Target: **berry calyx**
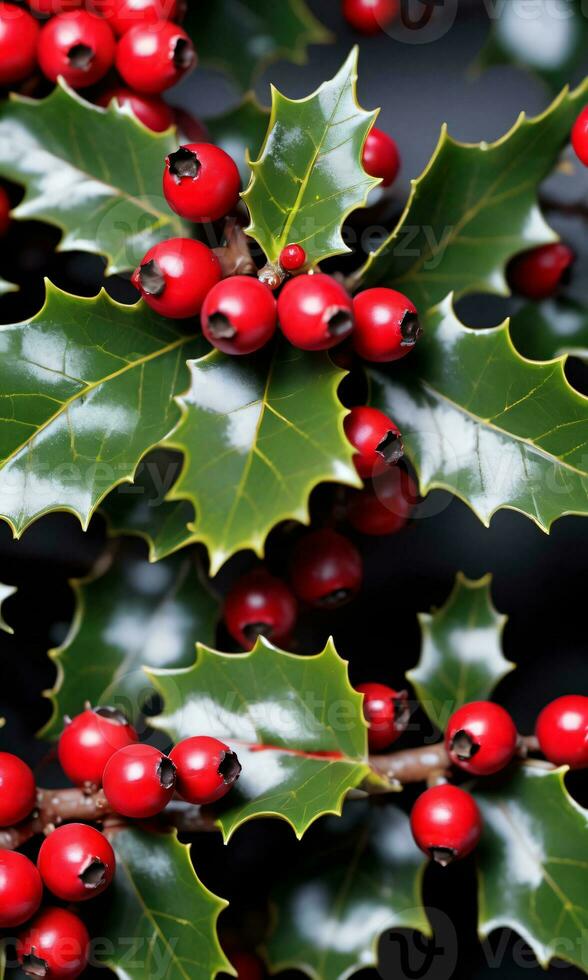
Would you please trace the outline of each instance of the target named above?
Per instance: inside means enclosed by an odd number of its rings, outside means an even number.
[[[381,178],[383,187],[389,187],[397,178],[401,164],[399,152],[395,142],[387,133],[375,127],[370,132],[367,137],[363,152],[363,166],[366,172],[372,177]]]
[[[80,89],[93,85],[106,75],[114,61],[116,46],[114,37],[108,24],[102,19],[82,10],[75,10],[55,16],[45,24],[39,37],[38,54],[41,69],[48,78],[55,82],[61,75],[72,88]]]
[[[133,275],[132,282],[150,307],[162,315],[171,318],[186,318],[199,314],[205,299],[212,288],[220,281],[222,274],[220,263],[213,251],[201,242],[186,238],[176,238],[159,243],[150,249]]]
[[[121,107],[129,107],[135,116],[149,129],[155,132],[163,132],[173,126],[175,121],[175,114],[173,109],[158,96],[151,96],[135,92],[121,86],[117,86],[101,94],[95,103],[106,108],[114,98]]]
[[[365,718],[369,725],[368,740],[370,751],[376,752],[384,750],[397,740],[406,728],[410,715],[407,691],[397,691],[384,684],[370,682],[356,686],[356,690],[364,695],[363,709]]]
[[[15,851],[0,849],[0,928],[11,928],[22,925],[36,913],[41,903],[43,892],[43,887],[40,875],[34,864],[24,855]]]
[[[196,736],[184,740],[174,747],[169,756],[177,769],[177,792],[188,803],[200,805],[210,804],[226,796],[240,776],[241,768],[237,755],[224,743],[215,738],[207,736]]]
[[[4,188],[0,186],[0,236],[4,236],[7,232],[11,223],[11,215],[10,217],[11,205],[10,199]]]
[[[249,354],[263,347],[271,338],[275,332],[277,319],[277,308],[275,299],[270,289],[256,278],[248,276],[233,276],[218,283],[208,294],[203,304],[201,322],[203,334],[212,345],[228,354],[238,355]]]
[[[363,478],[369,478],[386,467],[395,465],[403,456],[403,445],[401,433],[393,421],[386,415],[377,409],[367,406],[355,406],[344,420],[344,429],[348,440],[358,451],[353,458],[357,472]]]
[[[24,973],[28,976],[50,978],[50,980],[75,980],[87,967],[89,956],[90,938],[86,927],[79,917],[66,910],[58,908],[47,908],[42,910],[17,939],[16,950],[18,961]]]
[[[444,784],[429,788],[417,799],[411,814],[411,827],[414,838],[420,849],[443,867],[455,860],[464,858],[474,850],[480,840],[483,824],[481,814],[473,797],[463,789],[449,784]]]
[[[28,12],[8,3],[0,3],[0,87],[9,87],[24,80],[33,73],[37,63],[37,46],[40,28],[38,23]]]
[[[397,16],[400,8],[398,0],[343,0],[343,15],[351,27],[358,32],[368,35],[378,33],[386,28]]]
[[[323,529],[307,533],[297,545],[294,551],[291,569],[291,580],[294,591],[300,599],[316,607],[333,608],[340,606],[350,600],[360,589],[363,578],[363,565],[361,557],[353,544],[342,535],[332,529]]]
[[[154,816],[162,811],[173,796],[176,782],[176,771],[172,760],[153,746],[140,743],[119,749],[107,763],[103,777],[103,788],[108,801],[115,811],[124,816],[137,819],[143,819]]]
[[[100,787],[105,766],[109,759],[121,748],[138,742],[138,734],[122,713],[113,707],[101,706],[93,709],[88,708],[72,720],[68,720],[58,743],[58,757],[62,768],[69,779],[78,786],[91,785]]]
[[[518,739],[517,729],[509,713],[501,706],[489,701],[478,701],[466,704],[455,712],[450,718],[446,729],[445,740],[448,753],[453,764],[473,775],[486,776],[498,772],[511,762],[516,750]]]
[[[260,635],[277,645],[287,644],[296,621],[297,609],[296,600],[288,587],[279,579],[273,576],[265,569],[256,569],[240,578],[226,596],[224,608],[224,622],[231,636],[244,649],[251,649]]]
[[[119,40],[116,52],[116,68],[126,84],[138,92],[150,94],[158,94],[179,82],[196,64],[196,53],[189,37],[183,29],[167,20],[154,24],[138,25],[127,31]]]
[[[103,15],[117,35],[122,35],[134,27],[147,24],[152,25],[164,20],[177,20],[181,12],[180,7],[180,0],[107,0],[104,9]]]
[[[34,776],[28,765],[18,757],[10,753],[0,752],[0,827],[8,827],[19,823],[27,817],[35,807],[36,799],[36,788]]]
[[[577,118],[572,129],[571,140],[573,148],[579,160],[586,166],[588,166],[588,105],[580,113]]]
[[[281,252],[279,258],[279,264],[285,270],[291,272],[297,271],[305,266],[307,258],[305,250],[299,244],[288,244]]]
[[[45,885],[56,897],[68,902],[78,902],[88,900],[98,896],[108,887],[114,876],[116,863],[114,851],[104,834],[89,825],[73,823],[58,827],[47,836],[40,849],[37,863],[38,869]]]
[[[364,359],[375,362],[383,362],[394,361],[405,356],[412,350],[422,333],[416,308],[408,298],[398,291],[384,287],[377,287],[360,292],[354,299],[353,304],[355,327],[352,338],[355,350]]]
[[[398,532],[407,525],[414,507],[419,499],[417,486],[411,476],[401,467],[393,467],[381,473],[368,485],[361,490],[350,490],[347,518],[353,528],[363,534],[375,536],[382,536]]]
[[[571,248],[562,243],[551,243],[522,253],[511,261],[508,268],[508,280],[513,290],[530,299],[538,301],[553,296],[564,282],[575,259],[575,255]]]
[[[241,184],[239,171],[233,159],[223,150],[209,143],[193,143],[182,146],[167,157],[163,180],[163,191],[170,208],[182,217],[195,222],[213,221],[224,217],[235,208],[238,198]]]
[[[567,695],[554,700],[542,710],[537,720],[536,735],[543,755],[554,765],[567,765],[574,769],[588,768],[588,697],[579,695]]]
[[[321,274],[301,275],[292,279],[284,286],[278,300],[278,315],[280,326],[284,334],[293,345],[304,350],[324,350],[332,347],[344,340],[353,331],[353,306],[351,298],[343,286],[329,275]]]

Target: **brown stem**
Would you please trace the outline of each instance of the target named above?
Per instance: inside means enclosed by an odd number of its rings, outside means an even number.
[[[247,237],[235,218],[231,218],[226,221],[224,232],[224,245],[213,250],[219,260],[224,278],[236,275],[251,275],[256,274],[256,266],[250,252]]]
[[[427,782],[432,776],[446,774],[450,769],[451,765],[444,744],[441,742],[433,745],[399,751],[384,755],[376,755],[370,757],[371,768],[379,775],[390,781],[405,784],[417,782]]]

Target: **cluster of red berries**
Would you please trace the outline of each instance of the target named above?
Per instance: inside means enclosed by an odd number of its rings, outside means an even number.
[[[342,7],[343,15],[353,29],[363,34],[370,35],[382,32],[396,19],[400,10],[400,0],[343,0]]]

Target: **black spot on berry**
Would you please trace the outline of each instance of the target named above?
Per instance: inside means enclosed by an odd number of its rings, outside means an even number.
[[[351,312],[345,309],[336,309],[332,312],[327,314],[327,332],[330,337],[341,339],[350,334],[353,328],[353,320]]]
[[[128,724],[128,720],[124,713],[118,709],[111,706],[99,706],[94,709],[94,713],[98,716],[117,725],[124,726]]]
[[[393,465],[397,464],[404,454],[404,448],[401,434],[390,429],[386,434],[376,448],[376,452],[384,461],[388,465]]]
[[[67,54],[67,59],[72,68],[84,71],[88,71],[94,61],[95,53],[91,46],[80,43],[71,47]]]
[[[422,328],[417,315],[410,311],[406,311],[404,315],[400,327],[400,331],[402,336],[401,347],[414,346],[422,334]]]
[[[162,295],[165,289],[166,283],[164,274],[157,262],[153,259],[140,266],[139,279],[143,291],[148,295],[157,297]]]
[[[446,867],[453,862],[456,856],[456,853],[454,849],[443,847],[435,847],[430,850],[431,856],[435,862],[444,867]]]
[[[161,786],[166,790],[171,789],[174,787],[176,780],[176,768],[171,759],[165,757],[160,760],[157,769],[157,771]]]
[[[272,626],[268,623],[256,622],[245,625],[242,631],[249,643],[253,643],[260,635],[266,638],[270,638],[273,632]]]
[[[226,315],[219,313],[214,313],[208,317],[208,330],[211,336],[215,339],[233,339],[236,335],[237,331]]]
[[[352,595],[351,589],[339,588],[321,597],[317,603],[322,607],[332,609],[344,604],[351,599]]]
[[[186,70],[192,67],[195,62],[195,52],[191,42],[183,38],[178,38],[175,44],[173,52],[173,61],[175,66],[181,70]]]
[[[201,169],[201,165],[195,152],[191,151],[186,147],[181,147],[176,151],[168,156],[168,163],[170,174],[179,180],[185,178],[196,179]]]
[[[107,869],[105,864],[95,857],[80,874],[79,877],[86,889],[90,890],[94,890],[99,887],[104,883]]]
[[[25,955],[22,960],[22,966],[23,970],[28,976],[39,977],[45,977],[49,976],[49,967],[46,961],[36,956],[33,948],[32,952]]]
[[[470,735],[464,731],[458,731],[451,742],[450,749],[460,761],[467,761],[475,756],[480,749],[480,745],[474,741]]]
[[[223,777],[224,785],[232,785],[239,777],[242,771],[242,767],[237,756],[234,752],[225,752],[217,770],[219,775]]]

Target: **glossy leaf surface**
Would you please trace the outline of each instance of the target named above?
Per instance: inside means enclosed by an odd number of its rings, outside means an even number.
[[[526,357],[542,360],[547,360],[567,354],[588,362],[588,309],[577,302],[561,298],[545,301],[539,304],[530,304],[523,306],[511,320],[511,335],[516,348]]]
[[[13,628],[6,622],[2,608],[4,601],[14,594],[15,594],[17,590],[16,587],[0,583],[0,630],[10,634],[14,633]]]

